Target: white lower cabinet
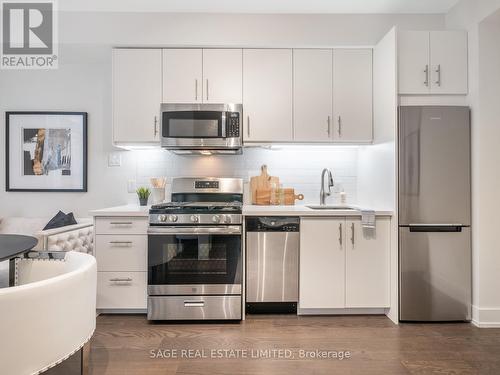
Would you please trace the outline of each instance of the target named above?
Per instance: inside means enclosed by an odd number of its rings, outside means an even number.
[[[145,310],[147,306],[147,233],[148,221],[147,217],[98,217],[94,219],[95,229],[95,254],[98,272],[97,281],[97,309],[102,311],[111,310],[115,312],[129,312],[133,310]]]
[[[346,236],[345,293],[345,307],[350,308],[382,308],[390,306],[389,294],[390,282],[390,272],[389,268],[390,262],[390,218],[377,218],[375,231],[362,228],[360,218],[347,218],[346,223]]]
[[[147,309],[147,272],[98,272],[97,281],[97,309]]]
[[[300,308],[343,308],[345,300],[345,250],[343,245],[345,241],[345,218],[309,218],[301,219],[300,232],[299,300]]]
[[[389,263],[390,241],[390,218],[377,218],[375,231],[361,228],[361,218],[331,217],[313,218],[301,218],[300,241],[299,310],[310,309],[320,313],[323,308],[327,314],[329,309],[368,308],[382,308],[389,307]]]

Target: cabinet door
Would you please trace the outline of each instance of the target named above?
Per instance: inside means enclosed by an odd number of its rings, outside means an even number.
[[[332,140],[332,126],[331,122],[332,118],[333,85],[333,73],[332,50],[326,49],[293,49],[293,84],[294,136],[294,141],[313,142],[328,142]]]
[[[430,52],[431,82],[431,92],[435,94],[467,94],[468,90],[468,70],[467,33],[464,31],[432,31],[430,34]]]
[[[243,54],[243,78],[244,140],[252,142],[273,142],[292,141],[292,51],[288,49],[244,49]]]
[[[345,218],[301,218],[300,231],[299,306],[302,309],[329,308],[344,308],[345,304]]]
[[[202,103],[202,49],[163,49],[163,102],[176,103]]]
[[[390,237],[390,218],[377,218],[375,230],[366,229],[361,227],[361,219],[347,219],[346,226],[346,308],[380,308],[389,307],[389,293]]]
[[[203,102],[208,103],[242,103],[242,49],[203,49]]]
[[[429,52],[430,44],[428,31],[403,31],[398,33],[398,50],[399,82],[399,94],[428,94],[430,89],[430,68]]]
[[[333,51],[333,75],[334,79],[333,90],[333,108],[335,128],[334,138],[336,142],[359,143],[372,142],[373,138],[372,109],[372,49],[337,49]]]
[[[113,112],[113,141],[118,144],[135,143],[146,143],[157,142],[159,138],[159,119],[161,98],[161,79],[162,75],[161,60],[161,50],[155,49],[114,49],[112,53],[113,60],[112,64],[113,68],[112,76],[113,80],[112,88]]]

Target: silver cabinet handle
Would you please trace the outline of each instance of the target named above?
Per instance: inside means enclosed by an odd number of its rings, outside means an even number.
[[[110,225],[131,225],[134,223],[130,222],[110,222]]]
[[[110,244],[115,245],[121,244],[124,245],[130,245],[134,242],[130,241],[109,241]]]
[[[352,245],[354,245],[355,239],[355,227],[354,223],[351,223],[351,241]]]
[[[158,129],[157,127],[158,121],[157,116],[154,116],[154,137],[155,139],[158,133]]]
[[[205,303],[204,301],[192,300],[185,300],[184,303],[184,307],[204,307]]]
[[[208,102],[209,98],[209,82],[207,78],[206,80],[206,99]]]
[[[250,139],[250,118],[251,117],[247,116],[247,135]]]
[[[434,71],[438,74],[438,77],[436,83],[439,86],[441,86],[441,66],[440,64],[436,67],[438,68]]]
[[[429,65],[426,65],[424,70],[425,76],[425,78],[424,85],[428,87],[429,85]]]
[[[340,114],[338,117],[338,133],[339,137],[342,137],[342,120]]]
[[[341,247],[343,245],[342,234],[343,230],[342,232],[342,223],[340,223],[339,226],[339,243]]]
[[[199,100],[198,99],[198,81],[199,80],[195,79],[195,101]]]
[[[331,119],[329,115],[327,118],[327,132],[329,138],[331,135]]]
[[[131,278],[113,278],[108,280],[111,282],[131,282],[134,280]]]

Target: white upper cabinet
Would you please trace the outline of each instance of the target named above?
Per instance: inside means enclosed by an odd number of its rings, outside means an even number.
[[[467,33],[464,31],[432,31],[430,34],[430,56],[431,78],[431,92],[437,94],[467,94],[468,90],[468,62]]]
[[[390,289],[390,272],[389,268],[390,262],[390,218],[377,218],[375,231],[368,229],[362,227],[360,218],[347,218],[346,227],[346,308],[362,308],[366,307],[377,308],[384,308],[390,306],[390,297],[389,293]]]
[[[242,49],[203,49],[203,102],[208,103],[229,103],[242,104]]]
[[[163,102],[178,103],[202,103],[202,49],[163,49]]]
[[[429,32],[425,31],[405,31],[398,34],[399,73],[399,90],[400,94],[425,94],[429,93],[430,83],[429,49],[430,47]]]
[[[114,49],[112,53],[112,85],[113,129],[113,143],[118,144],[129,144],[156,143],[159,139],[159,117],[162,94],[161,81],[162,77],[161,50],[157,49]]]
[[[468,66],[467,33],[463,31],[403,31],[398,34],[399,78],[399,94],[468,94]]]
[[[288,49],[244,49],[243,54],[243,78],[244,142],[289,142],[293,140],[292,123],[292,51]]]
[[[242,49],[163,49],[163,102],[178,103],[242,103]]]
[[[370,143],[373,139],[373,116],[372,49],[335,49],[333,52],[333,88],[334,138],[335,142],[344,143]]]
[[[333,72],[332,49],[293,49],[293,103],[294,141],[303,142],[331,142],[333,138],[332,119],[333,93]]]

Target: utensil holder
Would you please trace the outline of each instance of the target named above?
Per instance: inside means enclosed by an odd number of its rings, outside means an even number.
[[[164,201],[165,199],[165,188],[152,188],[152,199],[153,203],[160,203]]]

